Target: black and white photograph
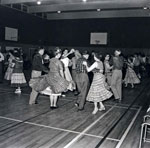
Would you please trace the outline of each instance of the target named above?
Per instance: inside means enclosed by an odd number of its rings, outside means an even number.
[[[150,0],[0,0],[0,148],[150,148]]]

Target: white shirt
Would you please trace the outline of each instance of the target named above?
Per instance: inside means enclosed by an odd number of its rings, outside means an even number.
[[[70,61],[68,57],[61,59],[62,63],[63,61],[64,67],[68,67],[69,65],[69,61]]]

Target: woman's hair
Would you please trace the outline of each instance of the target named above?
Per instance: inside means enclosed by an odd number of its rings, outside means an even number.
[[[55,56],[62,52],[60,48],[58,47],[56,47],[53,52],[53,56]]]
[[[130,62],[133,62],[133,57],[131,56],[129,56],[128,59]]]
[[[21,53],[19,49],[18,48],[14,48],[13,55],[16,57],[20,57],[21,55]]]
[[[95,52],[94,55],[94,56],[100,60],[104,59],[103,58],[102,54],[100,53]]]
[[[104,57],[104,58],[108,55],[111,59],[111,55],[108,53],[106,53]]]
[[[69,53],[69,49],[68,48],[64,48],[63,50],[62,48],[62,54],[66,49]]]

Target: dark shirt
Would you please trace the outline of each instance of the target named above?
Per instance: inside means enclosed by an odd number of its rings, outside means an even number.
[[[32,66],[32,70],[41,71],[47,71],[47,68],[42,64],[44,64],[42,58],[43,57],[39,54],[36,54],[33,59]]]
[[[20,58],[16,58],[11,62],[14,63],[13,73],[22,73],[23,71],[23,60]]]
[[[117,69],[118,70],[122,70],[123,64],[123,58],[119,56],[115,56],[114,58],[113,56],[113,69],[116,70]]]
[[[83,65],[83,62],[86,61],[86,62],[88,61],[84,58],[82,57],[78,59],[76,65],[76,72],[79,73],[87,73],[87,70],[85,65]]]

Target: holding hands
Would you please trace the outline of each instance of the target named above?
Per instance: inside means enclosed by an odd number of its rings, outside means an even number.
[[[87,62],[85,61],[84,60],[83,65],[87,66]]]
[[[75,51],[75,49],[71,49],[70,52],[70,53],[74,53]]]

